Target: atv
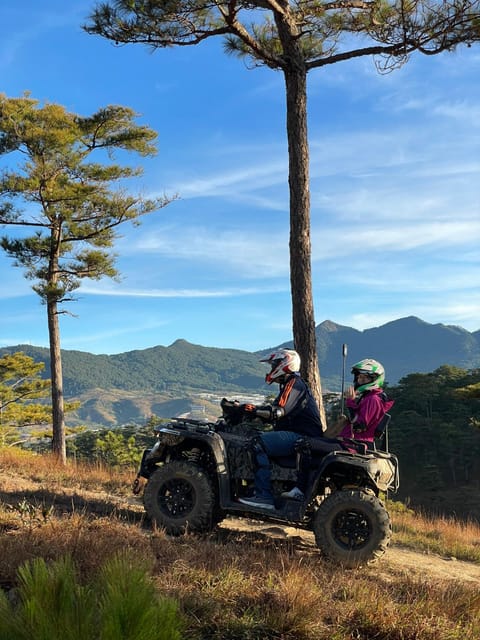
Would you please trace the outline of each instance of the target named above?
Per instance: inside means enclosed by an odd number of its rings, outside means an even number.
[[[156,441],[152,448],[144,451],[133,489],[137,495],[143,490],[144,506],[148,517],[170,535],[210,531],[228,515],[273,522],[313,531],[317,546],[327,559],[347,567],[356,567],[373,562],[382,556],[388,547],[392,532],[391,521],[380,494],[398,490],[399,483],[398,462],[395,454],[368,448],[362,443],[350,441],[349,451],[316,452],[320,438],[301,438],[295,457],[272,459],[272,484],[276,497],[274,511],[241,504],[238,499],[253,494],[255,463],[252,444],[261,432],[272,427],[255,419],[246,419],[238,402],[222,399],[222,416],[215,423],[185,418],[174,418],[155,427]],[[309,486],[303,500],[284,499],[280,494],[294,488],[302,456],[309,456]]]

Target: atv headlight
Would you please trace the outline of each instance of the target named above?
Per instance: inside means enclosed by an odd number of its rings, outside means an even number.
[[[184,439],[184,436],[177,430],[175,430],[164,426],[155,428],[155,433],[157,437],[160,444],[170,446],[174,446],[181,443]]]

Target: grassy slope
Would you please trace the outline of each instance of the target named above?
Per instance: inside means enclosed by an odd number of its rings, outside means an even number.
[[[65,468],[56,466],[49,457],[24,454],[11,450],[0,450],[0,584],[8,590],[15,586],[17,566],[37,556],[52,559],[68,554],[72,556],[82,576],[88,577],[96,571],[99,563],[121,549],[127,549],[148,560],[158,590],[179,600],[186,623],[185,639],[237,640],[348,640],[352,638],[390,640],[456,640],[480,637],[480,569],[480,526],[448,520],[428,520],[400,507],[391,505],[394,524],[394,544],[377,566],[355,571],[340,571],[324,562],[308,539],[299,534],[280,536],[277,528],[268,527],[230,526],[228,521],[216,531],[201,537],[169,538],[145,522],[141,505],[129,492],[134,470],[122,472],[70,464]],[[438,572],[426,573],[421,558],[435,559],[434,553],[470,561],[479,574],[470,581],[442,578]],[[407,545],[429,555],[419,555],[416,570],[395,561],[396,550],[404,552],[397,544]]]

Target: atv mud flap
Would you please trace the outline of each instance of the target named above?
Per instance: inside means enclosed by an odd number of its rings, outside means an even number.
[[[148,480],[153,472],[156,468],[156,464],[160,459],[160,455],[162,446],[161,443],[156,443],[152,449],[147,449],[143,452],[137,475],[137,477],[141,477]]]

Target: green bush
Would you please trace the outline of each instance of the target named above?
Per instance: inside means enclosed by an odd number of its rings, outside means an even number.
[[[177,604],[173,599],[158,598],[148,577],[146,568],[125,553],[114,557],[110,562],[106,563],[101,571],[97,587],[101,619],[98,640],[180,640],[179,619]]]
[[[136,445],[134,436],[126,437],[121,433],[108,431],[104,438],[97,438],[95,444],[95,451],[96,457],[100,459],[108,465],[113,467],[118,466],[138,466],[142,455],[142,451]]]
[[[17,603],[11,602],[4,593],[0,590],[0,640],[94,640],[181,640],[181,625],[177,602],[171,599],[159,597],[148,575],[146,566],[127,554],[118,554],[104,564],[101,568],[96,579],[86,584],[80,584],[73,561],[67,557],[48,565],[44,559],[38,558],[23,565],[18,571],[19,585]]]

